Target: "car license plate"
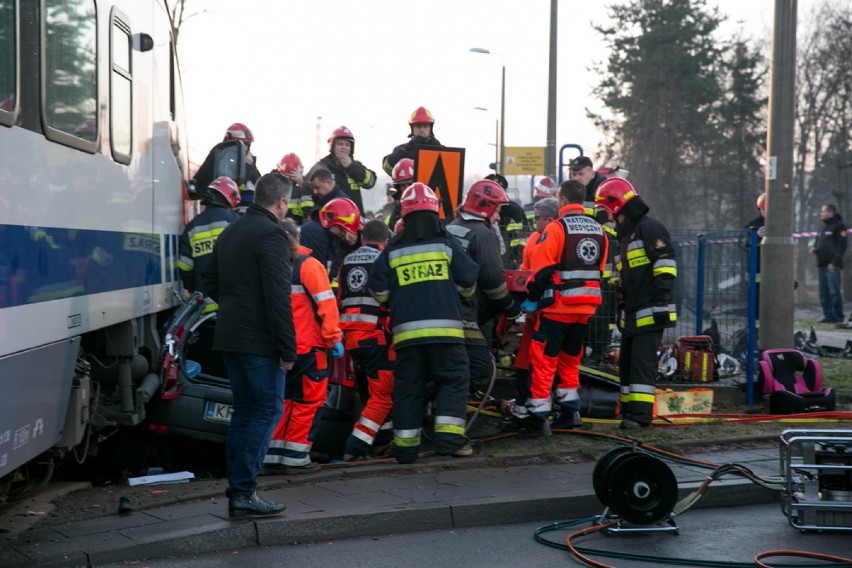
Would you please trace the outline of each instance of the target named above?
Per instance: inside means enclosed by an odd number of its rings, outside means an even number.
[[[232,411],[232,406],[228,404],[211,401],[206,401],[204,416],[204,419],[209,421],[223,423],[230,423]]]

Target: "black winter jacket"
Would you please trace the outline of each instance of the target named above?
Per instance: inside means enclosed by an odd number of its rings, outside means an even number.
[[[291,283],[290,242],[286,234],[270,211],[253,203],[248,208],[246,213],[226,228],[218,238],[209,263],[202,276],[203,291],[219,304],[213,347],[219,351],[277,357],[286,362],[296,361],[295,334],[290,301]]]
[[[815,247],[816,251],[817,267],[826,267],[829,263],[836,267],[842,267],[847,244],[847,232],[846,227],[840,215],[836,213],[832,218],[825,220],[825,228],[817,234]]]

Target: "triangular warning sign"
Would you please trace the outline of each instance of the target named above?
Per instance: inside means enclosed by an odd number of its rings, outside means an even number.
[[[454,212],[460,201],[463,188],[464,148],[419,148],[415,163],[415,174],[414,179],[429,186],[441,200],[441,209],[438,216],[447,220],[454,218]]]

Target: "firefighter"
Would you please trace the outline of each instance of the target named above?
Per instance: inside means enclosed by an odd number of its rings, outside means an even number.
[[[529,295],[522,305],[527,313],[540,312],[529,346],[530,366],[532,370],[530,396],[527,403],[531,433],[547,435],[550,429],[546,418],[552,409],[551,390],[556,373],[556,396],[560,411],[553,426],[559,428],[572,428],[581,426],[579,398],[579,370],[588,321],[602,301],[600,284],[607,256],[608,242],[600,223],[584,214],[585,187],[578,180],[567,180],[561,184],[558,195],[560,207],[558,219],[544,228],[532,253],[530,270],[532,274],[528,286]]]
[[[310,214],[314,206],[312,189],[309,183],[306,183],[303,163],[298,155],[294,153],[287,153],[279,161],[273,171],[281,174],[288,178],[293,185],[293,193],[289,205],[287,217],[295,220],[300,226]]]
[[[408,123],[410,127],[409,141],[395,147],[391,154],[384,157],[382,166],[387,175],[392,175],[394,166],[405,157],[416,161],[419,147],[441,148],[445,147],[434,137],[434,126],[435,120],[431,112],[421,105],[411,113]]]
[[[263,463],[268,473],[298,474],[316,471],[320,466],[311,461],[310,453],[313,442],[312,425],[317,412],[326,400],[330,368],[329,357],[339,358],[344,355],[337,303],[324,266],[310,255],[310,250],[298,244],[298,227],[292,219],[285,219],[281,224],[296,247],[292,264],[291,303],[293,321],[296,331],[296,361],[286,375],[283,413],[275,429]]]
[[[657,356],[664,329],[676,325],[676,316],[673,289],[677,273],[675,254],[668,230],[657,220],[647,216],[649,208],[626,179],[610,178],[601,183],[596,192],[595,201],[613,216],[619,241],[619,253],[615,258],[615,267],[620,277],[615,289],[618,305],[618,325],[622,334],[619,368],[621,395],[622,429],[645,427],[651,425],[657,370]]]
[[[476,294],[461,301],[466,345],[470,362],[470,390],[473,397],[480,399],[487,388],[495,369],[490,347],[482,330],[498,313],[505,313],[508,319],[513,320],[519,317],[521,310],[508,291],[500,250],[499,238],[492,228],[499,221],[501,207],[509,202],[506,193],[496,181],[481,180],[474,183],[470,188],[456,218],[447,226],[447,230],[458,239],[467,255],[480,266]]]
[[[190,182],[190,188],[206,187],[217,174],[221,175],[232,169],[233,165],[225,154],[223,154],[223,149],[237,142],[241,143],[244,148],[245,174],[245,180],[238,180],[241,199],[239,206],[242,213],[253,200],[255,185],[261,176],[256,164],[256,158],[251,152],[251,146],[254,140],[252,131],[243,123],[232,123],[227,129],[222,141],[212,148]],[[221,171],[223,167],[227,171]]]
[[[387,226],[392,229],[401,218],[400,213],[400,197],[405,191],[414,181],[414,160],[409,158],[403,158],[394,165],[392,172],[392,178],[393,182],[389,190],[392,199],[384,211],[387,211],[384,220]]]
[[[206,267],[215,243],[222,231],[231,223],[240,217],[233,209],[240,203],[240,193],[237,184],[228,177],[220,176],[211,182],[202,196],[201,201],[206,208],[188,223],[179,240],[179,257],[177,265],[187,295],[201,289],[201,275]],[[210,304],[205,310],[215,310],[215,304]]]
[[[362,214],[364,213],[362,190],[374,188],[376,181],[376,174],[361,162],[354,159],[355,145],[354,134],[345,126],[340,126],[333,131],[328,140],[329,148],[329,153],[313,166],[308,176],[310,180],[314,171],[319,168],[325,168],[331,172],[336,186],[342,190],[348,198],[355,202]]]
[[[357,208],[343,200],[332,200],[319,212],[324,225],[334,225],[356,236],[361,229],[361,246],[344,259],[338,280],[338,293],[341,310],[340,324],[344,334],[344,347],[358,368],[362,369],[365,376],[358,374],[360,392],[366,392],[366,402],[345,445],[343,460],[350,461],[366,458],[380,430],[390,414],[392,406],[393,372],[395,357],[388,326],[389,314],[387,307],[376,301],[369,292],[366,285],[374,262],[388,241],[389,228],[381,220],[371,220],[362,226],[349,220],[357,214]]]
[[[398,463],[412,463],[416,461],[420,444],[427,382],[435,382],[434,450],[437,455],[470,456],[474,451],[465,439],[466,406],[469,381],[469,360],[465,349],[460,297],[470,297],[475,293],[478,267],[464,252],[458,241],[448,233],[438,217],[440,203],[433,191],[423,183],[413,183],[401,197],[401,213],[404,220],[404,230],[391,239],[374,264],[368,282],[368,288],[377,300],[389,305],[391,329],[397,358],[393,397],[394,453]]]

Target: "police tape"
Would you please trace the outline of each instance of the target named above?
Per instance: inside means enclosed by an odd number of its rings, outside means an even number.
[[[738,244],[742,242],[742,237],[738,238],[700,239],[706,244]],[[818,232],[795,232],[790,235],[793,239],[805,238],[812,238],[817,236]],[[678,240],[676,237],[674,240],[680,246],[697,246],[699,243],[699,239]]]

